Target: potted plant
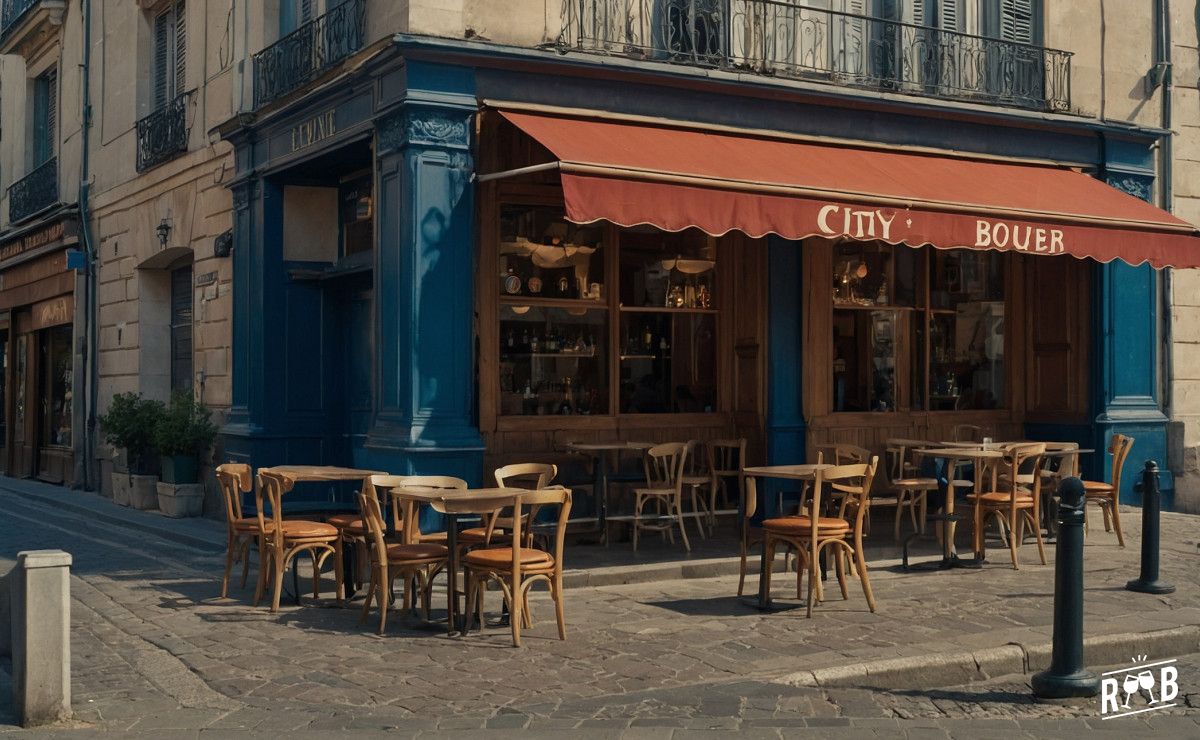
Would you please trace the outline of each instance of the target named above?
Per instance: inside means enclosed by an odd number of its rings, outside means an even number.
[[[211,420],[211,411],[195,400],[191,393],[179,392],[174,395],[154,428],[154,443],[162,462],[162,481],[157,484],[158,508],[166,515],[176,517],[200,515],[203,507],[203,488],[198,475],[201,462],[206,459],[217,434],[217,429]]]
[[[142,509],[153,509],[157,502],[156,485],[158,477],[156,470],[157,459],[154,453],[153,432],[164,407],[161,402],[143,398],[139,393],[129,392],[114,396],[107,412],[99,418],[106,442],[124,453],[125,465],[121,466],[119,458],[115,458],[115,467],[112,478],[115,503]]]

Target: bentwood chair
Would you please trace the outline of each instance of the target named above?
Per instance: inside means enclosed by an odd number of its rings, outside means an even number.
[[[407,612],[410,607],[408,584],[415,580],[417,594],[421,600],[425,618],[429,619],[431,607],[431,594],[433,579],[448,563],[448,548],[440,544],[415,542],[417,527],[414,519],[401,528],[401,543],[387,544],[384,537],[386,527],[378,498],[368,492],[361,492],[358,497],[368,531],[371,575],[360,622],[366,622],[373,596],[377,599],[380,616],[378,634],[382,635],[385,631],[388,607],[394,582],[397,576],[405,576],[405,585],[402,592],[402,609]]]
[[[285,476],[268,471],[260,471],[256,488],[256,501],[260,550],[260,575],[254,603],[258,604],[265,588],[268,566],[273,574],[272,613],[279,609],[284,574],[297,556],[307,551],[313,560],[313,597],[318,598],[320,589],[320,575],[323,565],[330,556],[334,557],[334,574],[337,594],[343,593],[341,556],[336,544],[340,536],[336,527],[327,523],[292,519],[284,520],[282,516],[282,496],[293,487],[294,481]],[[264,502],[270,508],[270,520],[265,513]]]
[[[716,523],[717,497],[720,496],[722,508],[728,509],[731,501],[741,504],[744,495],[745,479],[742,469],[746,463],[746,454],[747,440],[743,438],[710,440],[707,445],[708,466],[710,477],[710,492],[709,509],[711,513],[710,529],[715,530]],[[731,484],[736,486],[735,495],[731,497],[728,488]]]
[[[708,461],[707,455],[701,454],[700,449],[704,444],[698,440],[690,440],[686,443],[688,447],[687,461],[682,478],[682,485],[690,490],[691,512],[696,522],[696,527],[702,540],[706,538],[705,525],[713,520],[712,511],[709,503],[701,493],[700,489],[711,485],[712,476],[706,468]],[[709,500],[713,496],[709,491]]]
[[[1083,481],[1085,492],[1085,527],[1087,523],[1087,509],[1089,504],[1094,504],[1100,507],[1104,517],[1105,531],[1115,530],[1120,548],[1124,547],[1124,543],[1119,514],[1119,497],[1123,468],[1134,441],[1132,437],[1115,433],[1111,438],[1107,451],[1112,457],[1112,475],[1111,484],[1100,481]]]
[[[988,517],[995,517],[1006,531],[1013,568],[1018,569],[1018,548],[1024,541],[1024,526],[1028,521],[1035,535],[1041,563],[1046,564],[1045,552],[1041,526],[1041,490],[1045,443],[1011,445],[1005,452],[1004,466],[1009,472],[1003,477],[1005,490],[995,490],[1003,486],[992,486],[990,490],[971,492],[967,497],[973,504],[975,554],[981,559],[985,553],[985,534],[984,530]]]
[[[678,526],[686,552],[690,552],[690,544],[687,537],[681,508],[683,477],[686,464],[688,447],[686,443],[665,443],[650,448],[645,454],[644,464],[647,486],[635,488],[635,506],[633,526],[633,552],[637,552],[640,531],[644,530],[662,532],[674,542],[673,528]],[[643,520],[643,509],[649,501],[654,501],[660,515],[655,523],[648,523]]]
[[[916,532],[924,533],[927,507],[927,496],[930,491],[936,492],[939,488],[939,481],[935,478],[919,476],[919,467],[914,459],[913,450],[929,444],[914,440],[890,439],[886,441],[885,460],[889,491],[893,492],[896,498],[896,508],[894,526],[894,539],[900,541],[900,523],[906,509]]]
[[[869,494],[879,459],[874,456],[869,463],[837,466],[817,471],[808,510],[801,515],[765,520],[763,526],[767,566],[764,576],[766,591],[770,593],[771,572],[777,548],[781,543],[794,548],[800,557],[800,571],[808,574],[807,615],[811,617],[814,600],[822,600],[818,559],[823,550],[830,549],[843,599],[848,599],[847,576],[847,561],[851,556],[871,612],[876,611],[876,604],[870,584],[862,541],[864,525],[870,502]],[[840,488],[845,494],[837,516],[822,516],[821,501],[823,485],[827,482]]]
[[[952,429],[951,433],[952,441],[957,442],[982,442],[984,434],[983,428],[979,426],[970,424],[957,424]]]
[[[455,477],[431,475],[413,475],[409,476],[390,476],[386,488],[391,490],[404,487],[417,487],[452,490],[465,490],[468,486],[467,481]],[[442,544],[446,543],[447,535],[444,531],[428,533],[421,532],[419,525],[419,512],[415,507],[407,519],[399,506],[393,506],[395,531],[399,534],[402,524],[407,524],[410,517],[415,528],[414,542]],[[484,528],[473,528],[460,533],[459,538],[460,545],[467,542],[475,543],[484,541]]]
[[[836,466],[854,464],[868,464],[872,456],[869,450],[853,444],[845,443],[836,443],[828,445],[819,446],[820,456],[817,461],[828,463]],[[840,505],[844,498],[844,493],[839,486],[833,485],[830,492],[830,498],[825,500],[826,505]],[[803,495],[797,514],[803,514],[807,503],[807,495]],[[873,500],[872,504],[881,503],[887,503]],[[866,527],[870,526],[868,521]]]
[[[227,545],[224,572],[222,580],[220,598],[227,598],[228,587],[232,566],[239,561],[243,564],[241,588],[245,588],[249,569],[249,554],[250,548],[258,538],[259,526],[257,517],[245,517],[242,506],[242,494],[252,491],[252,473],[249,465],[236,463],[227,463],[216,467],[216,476],[224,499],[227,530]]]
[[[370,556],[368,551],[369,537],[365,512],[361,511],[357,514],[340,514],[328,517],[326,521],[338,529],[339,537],[336,544],[340,556],[344,561],[347,546],[355,548],[356,557],[353,562],[357,566],[353,569],[354,587],[357,588],[360,582],[360,573],[369,566]],[[400,523],[397,510],[380,496],[386,496],[385,491],[397,485],[398,476],[377,474],[370,477],[376,498],[380,501],[385,517],[390,511],[392,522],[392,532],[400,532]],[[339,591],[338,600],[343,601],[343,593]]]
[[[499,488],[524,488],[534,490],[545,488],[553,482],[558,473],[557,465],[538,463],[518,463],[497,468],[493,475]],[[484,544],[502,543],[507,541],[508,533],[512,528],[512,512],[502,512],[488,519],[485,529]],[[522,524],[526,547],[533,547],[534,529],[538,508],[533,506],[523,515],[526,517]]]
[[[470,630],[472,618],[477,614],[482,630],[483,623],[485,584],[490,580],[499,583],[508,610],[514,648],[519,647],[522,623],[529,629],[533,625],[528,602],[529,591],[537,581],[546,581],[554,604],[559,638],[566,640],[562,580],[564,540],[572,502],[571,490],[563,487],[552,487],[529,491],[511,496],[497,497],[488,505],[511,510],[513,523],[509,545],[479,548],[467,553],[464,559],[467,586],[466,629]],[[533,520],[526,508],[559,506],[553,552],[522,546],[522,520]],[[447,511],[477,511],[482,502],[444,499],[439,504]]]

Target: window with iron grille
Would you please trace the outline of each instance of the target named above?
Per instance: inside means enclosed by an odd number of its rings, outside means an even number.
[[[33,160],[30,164],[33,169],[55,156],[55,133],[57,129],[57,70],[53,69],[35,78],[33,101],[34,105],[33,130],[30,140],[33,145]]]
[[[189,263],[171,271],[170,337],[171,347],[171,383],[172,391],[192,391],[193,384],[193,266]]]
[[[164,107],[185,91],[186,63],[187,58],[186,39],[186,12],[184,0],[173,0],[153,18],[153,106],[156,110]]]

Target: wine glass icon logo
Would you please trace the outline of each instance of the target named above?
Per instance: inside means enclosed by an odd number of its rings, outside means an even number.
[[[1125,675],[1123,682],[1122,687],[1125,692],[1125,699],[1122,708],[1129,709],[1129,700],[1133,693],[1138,690],[1140,683],[1138,675],[1130,673]]]
[[[1149,695],[1149,705],[1157,703],[1152,690],[1155,684],[1155,679],[1152,671],[1147,669],[1138,673],[1139,684],[1142,689],[1146,690]]]

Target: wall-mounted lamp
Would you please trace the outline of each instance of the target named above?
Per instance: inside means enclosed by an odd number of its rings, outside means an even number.
[[[160,223],[156,228],[156,232],[162,248],[166,248],[172,227],[169,219],[163,218]]]
[[[221,258],[229,257],[233,248],[233,234],[232,230],[227,230],[217,236],[214,240],[214,256]]]

